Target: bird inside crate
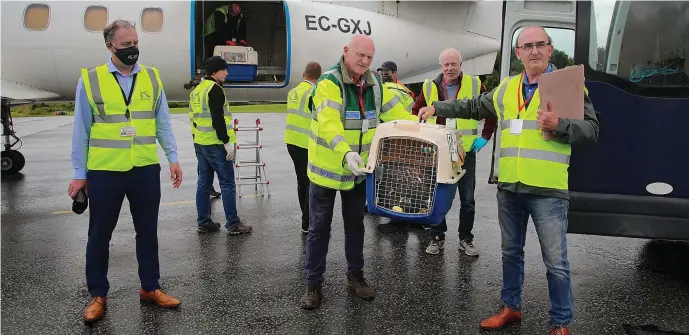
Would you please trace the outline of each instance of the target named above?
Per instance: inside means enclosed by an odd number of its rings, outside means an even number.
[[[404,120],[400,120],[378,125],[371,147],[367,167],[366,187],[368,210],[370,214],[412,222],[435,225],[440,223],[451,208],[456,192],[457,183],[463,176],[465,172],[462,168],[466,154],[462,146],[461,137],[457,132],[442,125],[428,124]]]

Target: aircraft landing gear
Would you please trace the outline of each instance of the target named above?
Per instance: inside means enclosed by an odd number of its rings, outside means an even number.
[[[0,163],[2,173],[16,173],[22,170],[25,165],[25,158],[19,151],[12,149],[17,143],[21,143],[21,141],[15,134],[13,127],[13,121],[11,115],[10,104],[9,99],[3,98],[2,103],[1,117],[2,125],[2,135],[4,139],[4,150],[1,152]],[[10,137],[16,141],[10,144]]]

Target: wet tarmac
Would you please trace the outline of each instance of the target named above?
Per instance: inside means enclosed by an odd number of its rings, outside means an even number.
[[[444,252],[433,256],[424,253],[429,238],[423,230],[412,230],[408,233],[379,233],[374,225],[388,220],[366,216],[365,273],[377,296],[371,303],[357,298],[345,288],[345,262],[342,220],[337,199],[324,288],[325,299],[319,310],[305,311],[298,306],[304,287],[304,238],[301,234],[295,177],[292,163],[283,143],[284,114],[237,114],[241,125],[249,125],[259,116],[265,128],[262,136],[271,197],[256,197],[252,188],[244,187],[238,203],[239,215],[255,228],[252,235],[229,237],[225,232],[197,235],[195,206],[196,160],[186,115],[174,115],[173,121],[184,178],[180,189],[172,189],[166,163],[162,171],[162,203],[159,222],[161,284],[165,290],[183,301],[180,310],[164,310],[140,304],[133,223],[126,200],[110,246],[109,278],[111,286],[106,317],[91,327],[83,324],[80,314],[88,298],[84,273],[88,212],[80,216],[71,213],[71,201],[65,192],[73,172],[71,162],[71,117],[17,118],[15,128],[24,143],[20,150],[26,157],[26,167],[19,175],[2,177],[2,334],[65,334],[70,333],[137,334],[480,334],[478,323],[498,308],[501,283],[500,233],[496,213],[495,186],[486,184],[492,142],[479,154],[476,195],[477,212],[474,236],[481,257],[473,258],[457,252],[458,205],[449,213],[449,234]],[[575,306],[575,320],[571,327],[572,334],[625,334],[625,325],[651,325],[689,334],[689,248],[688,244],[596,236],[568,235],[568,246]],[[497,334],[546,334],[549,304],[545,271],[534,227],[530,223],[525,250],[524,321]],[[222,222],[223,210],[219,199],[213,205],[215,220]],[[241,141],[252,141],[242,132]]]

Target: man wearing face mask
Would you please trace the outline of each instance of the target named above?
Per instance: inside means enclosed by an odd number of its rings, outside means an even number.
[[[138,64],[138,36],[132,23],[122,20],[116,20],[107,26],[103,32],[106,47],[112,54],[108,62],[95,68],[82,70],[76,93],[74,123],[72,142],[72,160],[75,171],[67,192],[73,200],[82,189],[89,198],[90,211],[86,257],[86,282],[91,299],[83,311],[83,319],[87,324],[103,317],[109,285],[107,277],[110,239],[117,223],[124,197],[128,199],[136,235],[136,251],[141,288],[139,292],[141,301],[151,302],[160,307],[176,307],[180,305],[180,301],[164,292],[159,285],[160,272],[159,268],[157,230],[159,205],[161,196],[160,181],[160,166],[156,150],[156,140],[161,144],[170,165],[170,178],[174,188],[178,188],[182,181],[182,172],[177,160],[177,148],[170,121],[170,113],[158,69]]]
[[[462,147],[467,152],[463,168],[467,171],[457,184],[460,201],[459,232],[459,250],[470,256],[478,256],[478,250],[473,244],[473,237],[472,230],[474,225],[475,211],[475,203],[474,196],[475,184],[476,154],[487,144],[495,130],[497,118],[487,118],[484,123],[482,134],[478,137],[478,122],[474,120],[438,117],[427,119],[427,123],[436,123],[461,132]],[[432,105],[432,102],[465,98],[478,96],[485,89],[477,77],[464,74],[461,67],[462,61],[460,52],[452,47],[441,52],[439,59],[440,67],[442,72],[434,79],[425,81],[413,109],[413,114],[417,115],[420,108]],[[445,236],[447,229],[447,223],[444,219],[441,224],[431,228],[431,240],[426,250],[427,254],[437,254],[444,248]]]
[[[414,100],[415,98],[414,93],[398,80],[397,73],[398,68],[395,62],[390,61],[386,61],[377,70],[386,86],[392,89],[394,93],[402,99],[402,102],[406,109],[411,113],[412,107],[414,104]]]

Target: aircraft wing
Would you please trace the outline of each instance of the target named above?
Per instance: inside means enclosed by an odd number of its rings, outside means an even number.
[[[61,95],[50,91],[44,90],[9,80],[1,79],[0,95],[4,98],[8,98],[12,100],[16,100],[35,101],[59,98]]]

